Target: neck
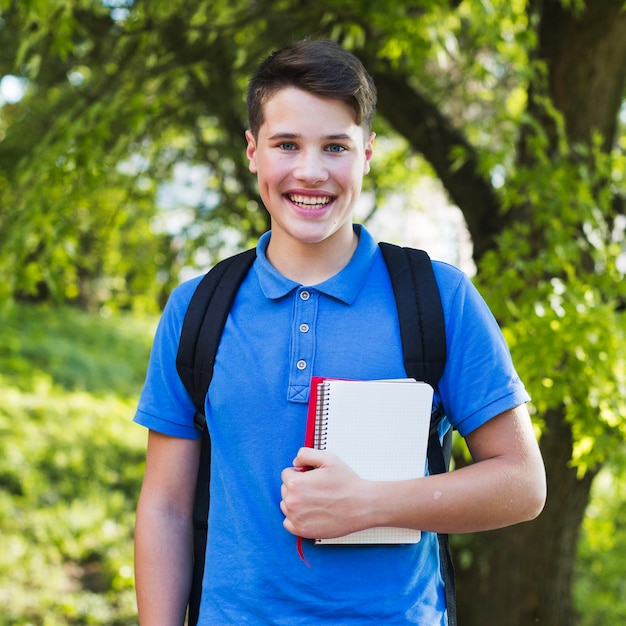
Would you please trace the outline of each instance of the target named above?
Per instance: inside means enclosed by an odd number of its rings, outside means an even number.
[[[268,260],[281,274],[294,281],[304,285],[313,285],[318,284],[332,277],[342,270],[350,261],[358,244],[358,237],[351,228],[349,232],[343,233],[336,233],[331,237],[323,241],[315,243],[303,243],[292,239],[288,242],[278,241],[273,233],[266,252]]]

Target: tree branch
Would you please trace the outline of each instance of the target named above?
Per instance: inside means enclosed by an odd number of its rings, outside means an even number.
[[[474,243],[474,257],[477,261],[487,250],[494,246],[494,236],[501,231],[504,220],[500,212],[500,204],[492,186],[479,172],[478,159],[475,149],[459,130],[455,128],[436,106],[410,85],[408,77],[391,68],[387,67],[371,72],[378,88],[380,113],[387,119],[394,129],[406,138],[414,149],[422,154],[431,165],[447,190],[452,200],[463,212]],[[453,153],[454,149],[460,150],[465,157],[460,166]]]

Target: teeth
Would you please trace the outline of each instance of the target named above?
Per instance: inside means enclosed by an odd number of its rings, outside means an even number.
[[[292,202],[301,206],[314,207],[319,207],[327,205],[331,201],[331,197],[325,196],[313,197],[309,196],[297,195],[289,195],[289,198]]]

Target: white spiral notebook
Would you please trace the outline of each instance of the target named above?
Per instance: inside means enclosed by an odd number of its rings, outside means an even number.
[[[410,379],[365,381],[329,379],[314,377],[312,383],[305,445],[333,452],[363,478],[370,480],[391,481],[422,477],[425,473],[433,390],[430,385]],[[316,540],[316,543],[333,544],[391,544],[418,543],[421,535],[419,530],[390,527],[380,527],[357,532],[339,538]]]

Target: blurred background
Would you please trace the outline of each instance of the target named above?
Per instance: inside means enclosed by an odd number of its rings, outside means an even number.
[[[623,0],[449,0],[207,0],[0,0],[0,625],[136,624],[132,552],[134,510],[141,483],[146,433],[131,422],[158,316],[174,284],[208,269],[219,258],[250,246],[269,224],[245,157],[245,87],[253,68],[273,50],[302,37],[335,39],[362,59],[379,86],[375,157],[356,216],[380,239],[420,247],[470,273],[501,324],[519,372],[533,398],[531,410],[548,471],[549,500],[540,519],[499,532],[453,537],[461,626],[606,625],[626,620],[626,319],[626,103],[626,13]],[[462,445],[457,445],[455,463],[467,463]]]

